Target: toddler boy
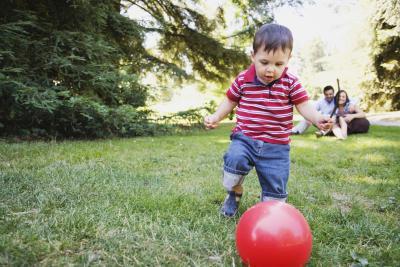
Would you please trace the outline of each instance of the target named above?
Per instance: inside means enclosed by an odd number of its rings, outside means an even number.
[[[293,119],[293,104],[303,117],[322,129],[329,128],[326,118],[319,114],[310,102],[306,92],[297,77],[289,73],[287,67],[293,47],[293,39],[291,31],[282,25],[274,24],[265,24],[255,34],[251,56],[252,63],[249,68],[238,75],[226,93],[226,97],[213,114],[205,117],[204,122],[206,128],[212,129],[236,107],[236,125],[231,134],[231,143],[228,150],[224,156],[223,184],[228,193],[220,212],[225,216],[231,217],[236,214],[243,191],[242,184],[245,177],[254,166],[261,186],[261,201],[273,200],[286,201],[287,195],[286,186],[288,181],[290,165],[289,153],[290,149],[289,145]]]

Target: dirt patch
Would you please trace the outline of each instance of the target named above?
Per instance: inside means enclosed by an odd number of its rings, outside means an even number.
[[[349,213],[351,210],[351,197],[342,193],[334,192],[332,193],[332,197],[340,209],[342,213]]]
[[[332,192],[332,197],[335,202],[335,203],[340,209],[342,213],[347,213],[351,211],[352,206],[355,202],[363,206],[364,208],[368,209],[372,209],[375,203],[371,200],[362,196],[352,196],[337,192]]]

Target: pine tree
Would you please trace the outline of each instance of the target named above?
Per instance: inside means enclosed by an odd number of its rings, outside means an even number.
[[[224,83],[248,65],[249,60],[243,48],[250,43],[251,37],[258,25],[271,20],[270,11],[274,3],[280,4],[284,1],[245,1],[233,1],[242,11],[243,28],[231,36],[223,36],[224,23],[223,8],[219,9],[219,15],[213,19],[207,17],[196,9],[200,1],[172,1],[154,0],[150,1],[88,0],[17,0],[5,0],[0,3],[0,104],[0,134],[90,137],[149,134],[149,113],[145,108],[150,89],[140,83],[144,73],[154,72],[160,77],[172,77],[178,81],[192,79]],[[122,11],[134,5],[152,16],[152,22],[145,22],[129,19]],[[159,33],[158,54],[144,47],[145,35],[151,33]]]

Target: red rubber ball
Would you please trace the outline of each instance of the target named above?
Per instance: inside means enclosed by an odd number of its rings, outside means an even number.
[[[293,267],[304,266],[309,260],[312,248],[312,236],[309,225],[301,212],[291,205],[277,201],[268,201],[256,204],[245,212],[240,219],[236,231],[236,246],[239,254],[244,264],[253,267]]]

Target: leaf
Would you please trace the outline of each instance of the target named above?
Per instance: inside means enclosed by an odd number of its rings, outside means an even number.
[[[358,260],[362,266],[364,266],[368,265],[368,260],[365,258],[359,258]]]
[[[350,266],[352,267],[356,267],[367,266],[368,264],[368,260],[365,258],[363,258],[356,253],[357,252],[352,251],[351,254],[352,259],[355,261],[357,261],[357,263],[354,263]]]

